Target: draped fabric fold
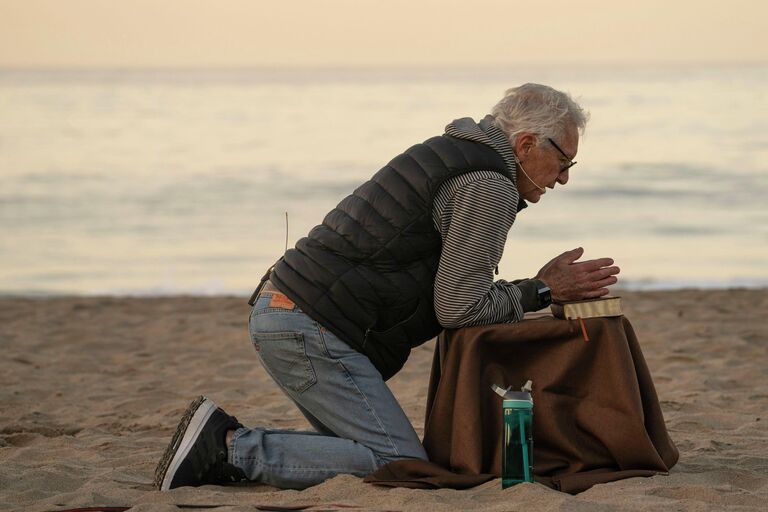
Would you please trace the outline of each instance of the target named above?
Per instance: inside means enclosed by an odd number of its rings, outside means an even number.
[[[488,479],[501,473],[502,410],[500,397],[489,388],[494,384],[519,388],[529,379],[533,381],[534,417],[534,473],[536,481],[564,492],[578,493],[594,485],[624,478],[667,473],[678,460],[678,452],[668,434],[651,376],[631,324],[625,317],[587,319],[583,321],[590,337],[587,343],[578,322],[549,318],[445,331],[438,339],[431,372],[425,426],[424,445],[436,474],[431,474],[422,463],[416,472],[410,467],[414,461],[399,461],[390,464],[365,479],[371,483],[416,487],[455,487],[463,476],[479,483],[478,476]]]

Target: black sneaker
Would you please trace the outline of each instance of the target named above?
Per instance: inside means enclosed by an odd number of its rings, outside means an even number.
[[[184,414],[178,427],[155,472],[154,486],[160,490],[168,490],[178,487],[235,482],[246,479],[244,472],[227,461],[226,431],[243,427],[235,418],[227,414],[208,398],[201,396],[192,402]]]

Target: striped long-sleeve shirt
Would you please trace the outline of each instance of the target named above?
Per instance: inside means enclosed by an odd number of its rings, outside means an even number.
[[[540,283],[534,280],[515,281],[493,280],[494,272],[501,258],[508,233],[514,222],[520,201],[515,183],[499,173],[491,171],[476,171],[454,177],[443,184],[435,196],[432,214],[435,227],[441,234],[443,243],[435,284],[435,311],[439,322],[446,328],[520,321],[524,312],[538,309],[537,290]],[[446,128],[447,134],[488,144],[503,156],[513,177],[516,169],[512,149],[503,132],[491,124],[491,119],[487,118],[478,125],[468,119],[457,120]]]

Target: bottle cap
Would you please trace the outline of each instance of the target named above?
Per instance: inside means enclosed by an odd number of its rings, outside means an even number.
[[[491,385],[492,390],[503,398],[503,407],[532,408],[533,400],[530,391],[532,387],[532,383],[529,379],[521,389],[521,391],[511,391],[511,386],[503,388],[495,384]]]

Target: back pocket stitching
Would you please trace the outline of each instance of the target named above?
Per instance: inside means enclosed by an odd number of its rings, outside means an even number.
[[[306,347],[303,332],[286,331],[282,332],[255,332],[252,337],[255,344],[261,341],[270,341],[291,340],[295,341],[297,346],[296,359],[291,362],[284,373],[290,377],[290,370],[298,365],[303,365],[301,369],[304,376],[303,380],[295,385],[291,385],[285,382],[280,382],[275,375],[274,369],[269,370],[270,375],[282,386],[298,394],[302,393],[317,382],[317,378],[312,364],[306,353]],[[259,350],[262,360],[269,359],[269,357],[265,358],[262,350]]]

